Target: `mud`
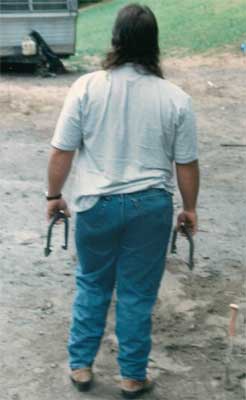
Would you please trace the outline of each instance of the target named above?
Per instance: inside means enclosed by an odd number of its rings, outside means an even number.
[[[196,240],[195,271],[190,273],[184,261],[188,255],[186,242],[180,240],[178,256],[168,256],[167,269],[160,292],[153,319],[153,347],[150,363],[150,375],[157,380],[155,391],[144,398],[156,400],[240,400],[246,399],[246,385],[245,362],[246,350],[245,323],[246,319],[245,240],[246,147],[224,147],[223,144],[246,145],[246,95],[245,76],[246,58],[239,58],[229,53],[220,56],[165,60],[164,64],[167,77],[180,85],[193,96],[198,119],[202,181],[199,203],[199,230]],[[60,249],[63,239],[60,231],[56,233],[54,251],[48,259],[44,258],[43,251],[46,231],[44,194],[49,143],[58,115],[69,86],[80,75],[75,64],[70,74],[46,79],[31,74],[4,73],[1,77],[0,108],[1,142],[0,153],[1,165],[0,188],[1,204],[0,257],[1,261],[0,300],[1,325],[0,330],[0,400],[66,400],[83,398],[87,400],[111,400],[120,398],[118,387],[119,377],[116,364],[117,344],[114,334],[114,301],[110,311],[107,329],[95,366],[96,384],[90,393],[81,396],[71,385],[68,376],[66,345],[74,287],[73,275],[75,263],[74,249],[71,237],[68,253]],[[230,366],[230,386],[226,385],[225,374],[228,345],[227,333],[230,315],[229,303],[238,303],[240,307],[237,324],[237,329]],[[94,68],[95,59],[87,61],[84,71]],[[175,198],[175,209],[179,209],[181,202],[178,193]],[[65,189],[69,199],[72,178]]]

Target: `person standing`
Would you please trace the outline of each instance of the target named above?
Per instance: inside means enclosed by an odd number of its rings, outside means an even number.
[[[70,171],[75,152],[78,151],[72,208],[76,215],[75,239],[78,261],[76,273],[77,290],[73,307],[71,328],[68,347],[72,380],[79,390],[89,390],[93,379],[92,368],[104,331],[108,310],[114,289],[116,290],[116,333],[119,345],[118,361],[122,378],[121,385],[122,394],[127,398],[134,398],[151,389],[153,385],[146,375],[146,371],[151,347],[151,315],[165,267],[165,259],[172,226],[173,214],[172,194],[174,190],[173,175],[175,166],[178,184],[183,200],[183,210],[178,214],[177,226],[184,222],[194,235],[197,230],[197,218],[196,207],[199,185],[199,174],[195,117],[190,96],[163,77],[159,61],[158,24],[155,16],[149,7],[133,4],[120,9],[114,25],[111,49],[103,62],[103,70],[84,75],[75,82],[69,92],[55,130],[48,168],[48,194],[47,217],[49,221],[59,209],[70,216],[66,200],[61,196],[62,188]]]

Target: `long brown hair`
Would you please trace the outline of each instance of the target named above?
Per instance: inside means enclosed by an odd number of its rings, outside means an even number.
[[[136,4],[131,4],[121,9],[119,12],[114,25],[112,35],[112,48],[107,54],[102,63],[103,68],[106,70],[115,68],[127,63],[133,63],[136,67],[139,66],[143,67],[146,72],[161,78],[164,78],[160,63],[160,52],[158,36],[159,35],[158,24],[155,16],[149,7]]]

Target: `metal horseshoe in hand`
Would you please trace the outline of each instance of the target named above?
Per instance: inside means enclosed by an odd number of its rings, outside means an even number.
[[[54,226],[58,220],[64,220],[65,227],[64,236],[64,245],[62,245],[62,249],[67,250],[68,246],[68,245],[69,223],[68,218],[64,213],[63,211],[60,211],[55,214],[50,223],[48,229],[47,238],[47,242],[46,247],[44,250],[45,256],[47,257],[52,252],[51,247],[51,243],[52,231]]]
[[[192,235],[190,231],[185,224],[181,224],[180,229],[174,228],[173,233],[171,245],[171,252],[172,254],[176,254],[177,252],[177,246],[176,244],[178,232],[181,232],[181,234],[185,235],[189,243],[189,261],[187,264],[190,270],[193,270],[194,268],[194,249],[195,251],[194,243]]]

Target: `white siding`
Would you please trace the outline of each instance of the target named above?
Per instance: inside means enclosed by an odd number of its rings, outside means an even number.
[[[30,34],[33,29],[39,32],[47,43],[55,52],[62,53],[71,54],[74,52],[75,40],[76,17],[71,15],[58,16],[35,14],[31,18],[21,14],[18,16],[8,16],[8,18],[0,17],[0,55],[7,55],[6,51],[12,55],[21,51],[21,44],[23,39]]]

